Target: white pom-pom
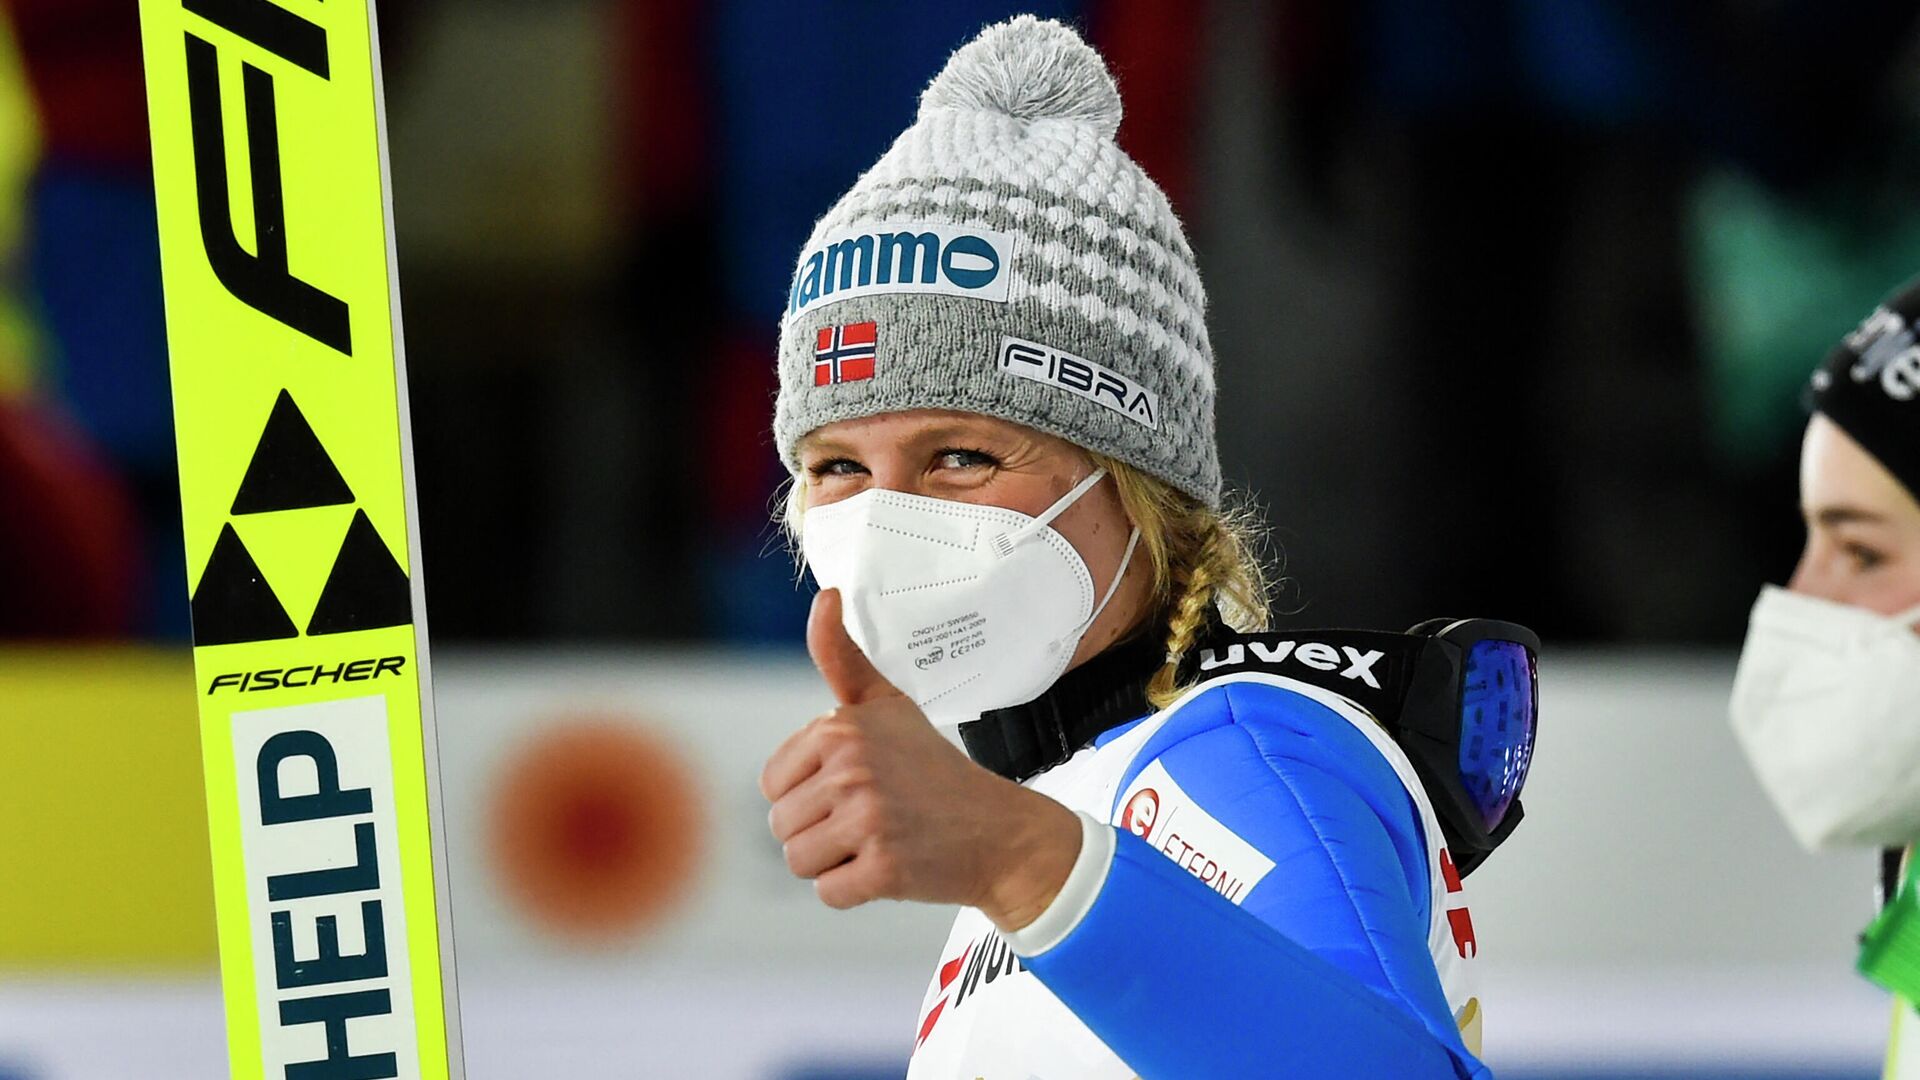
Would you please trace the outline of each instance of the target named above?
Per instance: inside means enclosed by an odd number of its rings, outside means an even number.
[[[978,37],[955,52],[924,93],[920,105],[922,116],[930,109],[947,108],[996,112],[1024,120],[1063,119],[1091,126],[1110,139],[1116,134],[1123,113],[1117,85],[1101,57],[1072,29],[1056,21],[1025,15],[986,28]]]

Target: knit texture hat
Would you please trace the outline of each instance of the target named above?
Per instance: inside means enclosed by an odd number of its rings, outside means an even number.
[[[1204,320],[1205,298],[1190,246],[1163,193],[1113,141],[1123,112],[1118,90],[1103,61],[1074,31],[1059,23],[1023,16],[988,28],[955,53],[922,95],[917,120],[816,225],[801,254],[782,323],[774,435],[783,461],[797,475],[796,445],[807,432],[839,420],[915,408],[946,408],[995,416],[1039,429],[1134,465],[1213,507],[1220,503],[1213,360]]]

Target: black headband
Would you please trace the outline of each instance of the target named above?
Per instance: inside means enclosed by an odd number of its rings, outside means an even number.
[[[1920,282],[1918,278],[1890,297],[1838,345],[1812,377],[1807,394],[1808,406],[1830,418],[1892,473],[1908,492],[1920,500],[1920,344],[1916,340],[1915,322],[1920,319]]]

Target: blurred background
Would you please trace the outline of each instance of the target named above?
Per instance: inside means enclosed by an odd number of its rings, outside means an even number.
[[[1199,251],[1219,364],[1221,449],[1230,484],[1267,509],[1289,623],[1400,626],[1443,612],[1518,619],[1546,637],[1546,739],[1528,794],[1529,824],[1471,883],[1483,946],[1488,1058],[1504,1077],[1874,1077],[1888,1006],[1850,971],[1854,936],[1872,910],[1872,858],[1807,858],[1786,840],[1724,730],[1724,697],[1754,591],[1788,574],[1802,536],[1795,506],[1800,384],[1829,346],[1920,265],[1920,9],[1886,0],[1278,0],[1268,3],[693,0],[380,0],[399,248],[471,1077],[898,1077],[947,913],[899,906],[835,915],[784,875],[753,780],[782,735],[825,704],[799,646],[808,601],[769,515],[782,474],[769,439],[775,333],[795,255],[812,222],[912,119],[919,89],[979,26],[1022,10],[1075,21],[1111,61],[1129,109],[1119,140],[1166,189]],[[210,1077],[224,1062],[137,23],[132,0],[0,0],[0,1080]]]

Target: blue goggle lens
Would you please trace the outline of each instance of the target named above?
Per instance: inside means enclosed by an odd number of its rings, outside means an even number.
[[[1464,786],[1489,832],[1501,824],[1525,782],[1532,754],[1535,732],[1535,657],[1525,645],[1515,642],[1490,639],[1477,642],[1467,651],[1463,681],[1459,771]]]

